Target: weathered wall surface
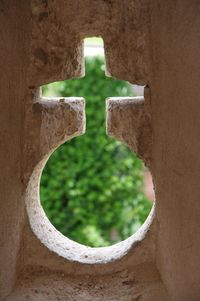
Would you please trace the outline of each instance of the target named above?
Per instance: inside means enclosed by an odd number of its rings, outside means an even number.
[[[27,75],[29,60],[28,51],[30,31],[29,23],[30,15],[28,2],[22,1],[1,1],[0,6],[0,34],[1,38],[0,47],[0,64],[1,68],[0,83],[0,101],[1,105],[0,116],[0,143],[1,147],[0,164],[1,168],[0,187],[0,279],[0,295],[2,300],[5,295],[9,293],[13,285],[14,285],[18,261],[18,253],[22,236],[21,230],[23,225],[24,205],[23,191],[24,187],[23,180],[23,153],[24,137],[23,133],[24,121],[24,105],[26,98],[27,90]]]
[[[0,300],[12,301],[65,300],[88,301],[92,300],[129,301],[137,300],[144,301],[160,300],[165,301],[197,301],[200,297],[200,266],[198,262],[200,251],[200,239],[198,233],[200,225],[200,215],[198,179],[200,175],[199,146],[200,111],[199,96],[199,84],[200,62],[198,53],[200,48],[200,4],[196,1],[167,1],[131,0],[127,1],[107,0],[91,1],[67,0],[10,0],[0,2],[0,63],[1,67],[0,86],[0,100],[2,108],[0,112],[0,138],[1,144],[0,163],[1,169],[0,190],[1,194],[0,207],[0,262],[1,266],[0,279]],[[145,99],[112,99],[107,101],[107,133],[129,145],[144,161],[152,172],[156,193],[156,205],[153,212],[139,232],[122,243],[109,248],[93,249],[82,246],[65,238],[49,223],[39,203],[39,180],[42,168],[52,151],[65,141],[84,133],[85,129],[84,99],[73,98],[45,100],[41,98],[39,91],[41,85],[49,82],[83,75],[82,39],[86,37],[101,35],[105,43],[107,73],[118,78],[145,85]]]
[[[199,262],[200,246],[200,238],[199,234],[200,224],[200,206],[199,202],[200,196],[199,182],[200,170],[199,150],[200,144],[199,136],[200,120],[200,95],[199,86],[200,64],[199,56],[200,42],[200,3],[196,1],[154,1],[152,8],[152,41],[153,57],[152,66],[153,74],[151,83],[152,99],[153,133],[154,131],[153,152],[154,169],[157,197],[157,213],[159,229],[159,241],[157,253],[157,263],[172,300],[200,300],[200,266]]]

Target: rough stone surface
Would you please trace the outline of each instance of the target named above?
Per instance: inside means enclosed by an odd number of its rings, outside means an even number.
[[[134,151],[144,162],[150,169],[152,146],[152,137],[151,118],[151,114],[149,111],[149,107],[147,104],[147,98],[140,97],[133,98],[113,98],[107,99],[107,134],[114,138],[115,138],[128,145],[128,147]]]
[[[31,57],[30,80],[30,86],[38,86],[45,83],[70,78],[76,76],[80,76],[84,74],[82,54],[82,41],[85,37],[94,36],[100,36],[104,39],[107,67],[107,73],[113,76],[136,83],[147,84],[149,79],[149,33],[148,35],[150,18],[148,0],[123,1],[111,0],[100,0],[96,1],[86,0],[83,1],[79,0],[51,0],[45,1],[31,0],[32,26]],[[120,62],[120,69],[115,62]]]
[[[156,300],[169,301],[198,301],[200,294],[200,267],[199,263],[200,245],[199,229],[200,225],[199,187],[200,167],[199,155],[200,101],[199,83],[200,73],[199,51],[200,47],[200,5],[198,1],[130,0],[125,1],[109,0],[26,0],[0,1],[0,33],[1,37],[0,58],[1,71],[0,84],[0,141],[1,145],[0,162],[1,169],[0,188],[1,195],[0,208],[0,301],[45,301],[49,300],[76,301],[152,301]],[[156,197],[156,203],[148,219],[138,232],[127,240],[109,248],[94,249],[82,246],[62,236],[48,221],[40,205],[39,198],[39,184],[42,168],[53,150],[65,141],[84,133],[85,125],[84,100],[75,98],[46,100],[40,97],[39,86],[49,82],[84,75],[82,48],[82,40],[89,36],[103,36],[105,46],[107,73],[114,77],[147,86],[144,99],[110,99],[107,105],[108,115],[107,130],[109,135],[124,142],[140,156],[152,172]]]

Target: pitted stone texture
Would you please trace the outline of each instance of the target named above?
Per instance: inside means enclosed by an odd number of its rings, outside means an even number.
[[[76,136],[83,134],[85,131],[85,114],[84,109],[85,105],[84,103],[84,99],[80,98],[74,98],[69,98],[43,98],[38,102],[34,103],[33,107],[33,111],[36,119],[37,117],[41,118],[40,139],[40,153],[44,155],[48,154],[48,152],[55,148],[62,143]]]
[[[10,33],[4,39],[17,40],[15,53],[21,53],[16,70],[20,72],[20,81],[18,81],[18,72],[12,72],[12,83],[18,82],[13,91],[20,94],[7,110],[8,117],[5,121],[4,127],[12,122],[10,112],[16,116],[20,116],[17,124],[20,138],[17,142],[19,157],[20,175],[15,175],[16,187],[20,187],[20,200],[21,206],[18,211],[14,210],[19,204],[12,206],[15,200],[15,194],[10,200],[10,206],[6,214],[10,215],[11,207],[14,215],[18,212],[20,223],[20,227],[12,220],[17,227],[17,237],[18,246],[14,248],[15,256],[12,263],[13,266],[9,276],[3,277],[3,283],[9,282],[8,289],[0,292],[0,296],[4,298],[11,293],[7,300],[65,300],[87,301],[96,300],[131,301],[152,296],[152,300],[163,295],[163,286],[158,272],[155,266],[156,230],[157,224],[154,218],[154,210],[138,233],[127,240],[110,248],[91,249],[68,240],[51,225],[40,206],[39,193],[40,176],[46,161],[55,148],[64,142],[83,133],[85,128],[84,102],[80,99],[44,99],[40,97],[38,87],[45,83],[84,75],[82,48],[82,39],[88,36],[102,36],[105,43],[107,70],[111,75],[132,82],[146,84],[149,80],[149,41],[148,33],[149,16],[148,1],[122,1],[111,0],[107,1],[77,0],[31,0],[28,7],[15,6],[13,18],[4,20],[3,24],[5,29]],[[7,65],[15,70],[16,64],[8,65],[13,56],[9,46]],[[7,14],[13,5],[8,5],[9,0],[3,7],[3,11],[8,7]],[[76,283],[81,279],[83,284],[77,292]],[[23,19],[19,19],[20,8],[27,17]],[[9,243],[3,252],[4,256],[10,252]],[[19,28],[14,26],[18,19],[22,24]],[[4,82],[1,91],[6,91]],[[15,20],[15,9],[19,17]],[[60,278],[57,286],[56,278]],[[21,36],[26,40],[25,45]],[[158,291],[152,287],[159,287]],[[23,36],[26,28],[25,39]]]
[[[199,151],[200,147],[199,131],[200,127],[199,51],[200,45],[200,7],[198,1],[183,1],[106,0],[98,1],[57,0],[13,1],[9,0],[0,2],[0,30],[2,46],[0,50],[1,75],[0,80],[0,134],[1,150],[0,161],[1,173],[0,184],[1,200],[0,205],[1,247],[0,300],[10,300],[14,301],[35,300],[40,301],[52,300],[89,301],[93,300],[120,301],[149,301],[153,300],[182,301],[198,301],[200,294],[200,267],[199,263],[200,245],[200,237],[197,232],[200,227],[199,185],[200,171]],[[28,87],[37,87],[47,82],[82,75],[81,41],[85,36],[101,35],[105,42],[107,69],[113,76],[142,84],[148,83],[151,88],[151,113],[152,139],[151,168],[153,173],[157,200],[154,223],[147,230],[145,238],[130,248],[126,255],[115,261],[102,264],[75,263],[60,256],[48,248],[31,230],[25,206],[27,188],[34,170],[38,168],[37,182],[42,168],[37,165],[43,163],[55,146],[63,141],[64,133],[59,134],[61,128],[55,120],[51,123],[56,126],[55,144],[49,130],[50,112],[33,104],[35,95]],[[123,286],[120,279],[120,273],[125,274]],[[132,143],[140,154],[136,139]],[[79,285],[80,278],[83,278],[84,285]],[[38,181],[34,187],[37,192]],[[140,128],[135,128],[134,135]],[[38,95],[36,102],[41,101]],[[49,134],[50,140],[45,136]]]
[[[107,99],[107,133],[112,137],[119,140],[129,146],[145,163],[149,168],[151,164],[152,140],[151,116],[148,111],[143,97],[136,97],[134,98],[111,98]]]
[[[49,156],[55,149],[57,147],[66,141],[85,132],[85,104],[83,98],[42,98],[34,91],[32,98],[34,102],[32,104],[28,102],[26,109],[26,118],[27,122],[26,127],[26,143],[24,147],[24,156],[25,180],[27,182],[35,166],[42,160]]]
[[[149,82],[149,60],[150,56],[149,43],[149,24],[150,20],[149,11],[149,0],[143,0],[125,1],[111,0],[107,1],[99,0],[95,1],[91,0],[45,0],[31,0],[32,16],[32,32],[31,55],[31,61],[29,73],[29,87],[36,87],[49,82],[67,79],[76,76],[81,76],[84,74],[82,41],[85,37],[92,36],[102,36],[105,43],[105,53],[106,57],[107,73],[115,77],[135,83],[146,84]]]
[[[157,300],[168,301],[167,294],[160,281],[158,271],[150,264],[147,266],[137,266],[134,271],[127,269],[121,272],[118,272],[112,275],[106,275],[102,278],[97,275],[84,275],[76,277],[72,275],[68,276],[58,271],[53,273],[49,270],[39,270],[30,272],[31,268],[29,268],[29,273],[24,273],[21,278],[16,287],[15,293],[4,301],[39,301],[37,300],[46,301],[103,301],[101,300],[110,301],[153,301]]]

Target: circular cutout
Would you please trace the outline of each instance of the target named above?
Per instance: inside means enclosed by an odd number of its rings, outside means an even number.
[[[114,244],[127,238],[137,231],[147,217],[152,207],[152,203],[146,196],[144,192],[144,169],[142,161],[137,158],[127,147],[118,142],[98,133],[91,136],[90,131],[83,136],[75,138],[61,146],[51,155],[45,167],[41,178],[40,195],[41,203],[47,216],[56,229],[69,238],[79,243],[93,247],[102,247]]]
[[[44,167],[49,158],[48,154],[35,166],[30,177],[26,191],[26,204],[30,225],[32,230],[41,242],[52,252],[70,261],[88,264],[105,264],[119,259],[126,255],[129,251],[133,250],[135,245],[138,246],[138,243],[143,241],[150,229],[150,226],[153,220],[154,214],[154,210],[152,210],[142,227],[133,235],[127,239],[121,242],[109,247],[95,248],[87,247],[78,243],[77,243],[61,234],[51,223],[47,217],[40,203],[39,190],[41,174]]]
[[[86,264],[104,264],[112,262],[122,258],[124,256],[136,246],[145,239],[146,235],[149,231],[154,218],[154,206],[145,222],[135,234],[123,241],[112,246],[99,248],[95,248],[87,247],[67,238],[58,231],[56,229],[50,222],[40,204],[39,191],[41,173],[48,159],[46,156],[42,161],[37,164],[34,169],[30,178],[26,191],[26,206],[30,224],[32,230],[43,245],[47,247],[52,252],[70,261]]]

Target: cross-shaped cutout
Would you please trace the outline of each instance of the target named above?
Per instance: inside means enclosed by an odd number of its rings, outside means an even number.
[[[85,131],[85,107],[83,98],[69,97],[63,98],[49,98],[42,97],[33,104],[33,110],[36,118],[42,120],[40,136],[41,143],[38,162],[49,155],[53,150],[64,142],[76,136],[82,135]],[[149,152],[143,152],[143,147],[141,147],[141,142],[146,135],[147,141],[146,146],[150,138],[145,134],[150,133],[150,116],[148,113],[148,107],[145,103],[143,97],[137,98],[130,97],[123,98],[109,98],[107,101],[107,134],[121,141],[127,145],[141,157],[148,166]],[[36,218],[30,213],[33,218],[29,218],[36,234],[40,237],[38,230],[40,227],[34,220],[40,220],[40,218]],[[29,203],[28,208],[31,209],[34,199],[29,198]],[[69,242],[69,248],[73,247],[73,243]],[[40,210],[38,206],[38,215]]]

